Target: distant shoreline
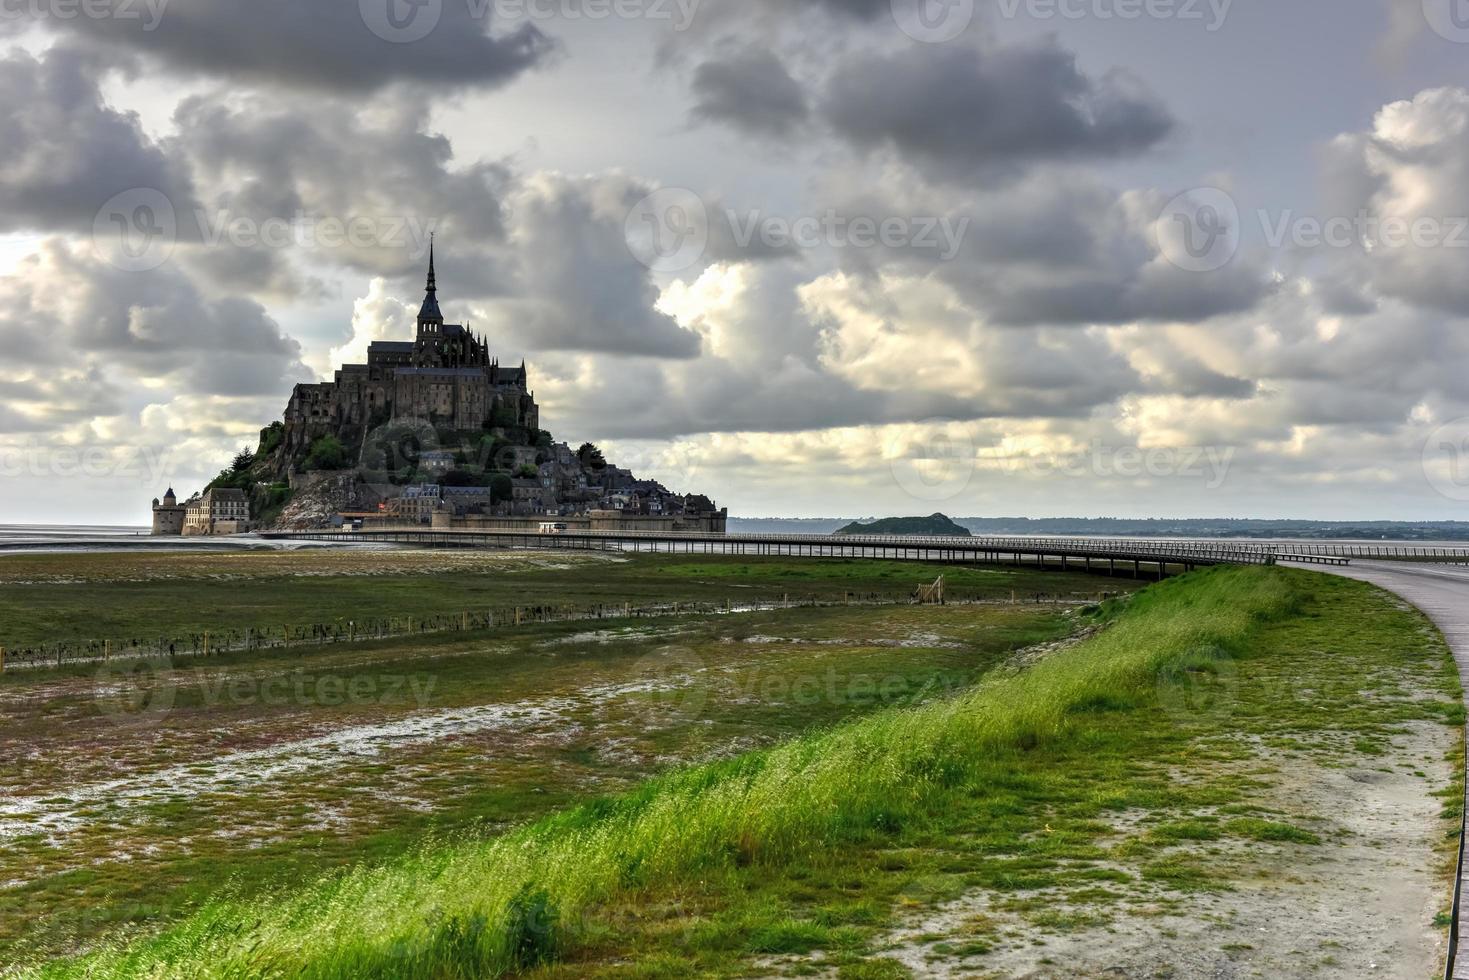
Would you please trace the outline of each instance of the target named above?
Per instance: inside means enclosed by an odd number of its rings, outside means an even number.
[[[1050,518],[1046,519],[954,517],[953,522],[979,536],[1155,538],[1268,541],[1376,541],[1449,544],[1469,542],[1469,522],[1399,522],[1377,521],[1345,522],[1247,519],[1179,519],[1136,520],[1105,518]],[[729,518],[731,533],[785,533],[830,534],[852,522],[853,518]],[[876,518],[866,517],[857,519],[868,523]]]
[[[1046,519],[954,518],[954,522],[977,536],[1051,538],[1068,537],[1133,538],[1291,543],[1297,542],[1336,543],[1376,542],[1455,546],[1469,542],[1469,522],[1391,522],[1177,521],[1128,521],[1104,519]],[[10,554],[151,551],[291,550],[316,547],[353,548],[381,548],[394,546],[372,542],[336,543],[262,539],[254,535],[185,538],[151,536],[148,528],[95,525],[0,525],[0,556]],[[846,519],[729,518],[729,533],[829,535],[851,522]]]

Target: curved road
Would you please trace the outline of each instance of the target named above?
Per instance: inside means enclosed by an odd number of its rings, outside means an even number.
[[[1329,573],[1369,582],[1397,595],[1416,606],[1430,618],[1446,638],[1456,661],[1465,690],[1469,693],[1469,567],[1360,561],[1348,567],[1322,569]],[[1455,980],[1469,980],[1469,921],[1461,915],[1456,923],[1458,953],[1451,976]],[[1459,896],[1469,895],[1469,876],[1465,872],[1461,855],[1456,909]]]

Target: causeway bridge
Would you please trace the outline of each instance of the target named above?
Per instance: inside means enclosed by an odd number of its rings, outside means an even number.
[[[1268,565],[1288,563],[1344,567],[1357,560],[1469,564],[1469,548],[1335,542],[1013,537],[957,537],[711,533],[648,531],[567,531],[432,529],[417,527],[267,533],[265,538],[328,542],[383,543],[432,548],[483,548],[641,552],[743,556],[776,556],[904,560],[949,563],[1012,564],[1158,579],[1210,565]]]

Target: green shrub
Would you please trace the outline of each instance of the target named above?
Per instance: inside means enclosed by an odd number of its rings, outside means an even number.
[[[348,464],[347,452],[342,443],[335,436],[328,435],[317,438],[312,444],[302,464],[304,471],[328,471],[344,469]]]

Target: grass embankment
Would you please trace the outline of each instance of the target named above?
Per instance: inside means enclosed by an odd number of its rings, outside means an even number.
[[[732,760],[693,768],[650,782],[634,794],[584,805],[484,843],[430,845],[410,856],[259,900],[214,903],[157,936],[44,969],[51,976],[185,976],[428,977],[493,975],[570,952],[598,930],[596,911],[631,895],[757,866],[775,867],[898,833],[950,807],[972,805],[973,787],[997,757],[1062,742],[1090,716],[1156,697],[1157,677],[1173,670],[1208,671],[1240,649],[1261,623],[1288,615],[1298,602],[1288,575],[1277,570],[1220,569],[1160,584],[1119,610],[1108,630],[1023,672],[994,676],[963,695],[915,708],[893,710]]]
[[[90,947],[110,931],[155,931],[196,908],[228,880],[237,899],[357,864],[389,861],[425,840],[504,831],[596,796],[623,792],[672,767],[768,746],[889,707],[911,704],[962,691],[1021,649],[1067,636],[1075,620],[1051,606],[1007,605],[799,609],[602,624],[537,624],[497,633],[453,633],[296,653],[237,654],[184,662],[144,680],[158,695],[137,715],[125,711],[135,692],[108,693],[119,675],[106,671],[71,677],[49,671],[13,671],[0,686],[0,758],[25,759],[22,766],[0,769],[0,944],[0,964],[31,963]],[[321,736],[357,729],[384,733],[345,752],[318,743]],[[495,725],[500,707],[545,713],[532,724]],[[444,729],[412,738],[391,734],[402,724],[437,724]],[[278,754],[248,759],[237,754],[272,748]]]

